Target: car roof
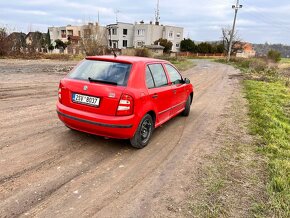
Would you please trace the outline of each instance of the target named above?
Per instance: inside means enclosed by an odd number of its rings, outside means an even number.
[[[85,58],[88,60],[98,60],[107,61],[116,62],[131,63],[144,62],[142,63],[156,62],[163,63],[167,63],[169,62],[164,60],[158,59],[144,57],[128,56],[119,56],[115,57],[112,55],[105,55],[103,56],[89,56]]]

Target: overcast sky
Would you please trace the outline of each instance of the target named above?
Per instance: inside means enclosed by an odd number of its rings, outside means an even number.
[[[100,24],[105,25],[116,22],[116,15],[115,11],[119,10],[118,17],[118,21],[132,23],[143,20],[147,22],[154,19],[154,12],[157,4],[157,0],[144,0],[140,1],[136,0],[85,0],[81,1],[71,0],[0,0],[0,26],[6,26],[12,31],[21,31],[25,32],[37,30],[47,32],[47,26],[61,26],[69,24],[82,24],[89,21],[97,21],[99,11]],[[221,27],[231,26],[233,21],[234,11],[231,7],[235,0],[160,0],[160,15],[162,24],[173,25],[184,27],[184,36],[199,41],[206,41],[219,40],[221,36]],[[239,12],[237,22],[237,27],[240,37],[245,41],[257,43],[279,43],[290,44],[290,0],[239,0],[243,7]]]

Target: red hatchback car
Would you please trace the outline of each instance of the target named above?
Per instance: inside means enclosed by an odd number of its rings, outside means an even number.
[[[65,78],[60,81],[58,94],[57,111],[59,118],[67,127],[80,131],[111,138],[130,139],[132,146],[138,148],[142,148],[147,145],[154,129],[170,119],[180,113],[185,116],[188,116],[194,92],[193,87],[188,79],[183,79],[179,72],[170,62],[156,59],[122,56],[117,57],[111,56],[95,56],[88,57],[77,65]]]

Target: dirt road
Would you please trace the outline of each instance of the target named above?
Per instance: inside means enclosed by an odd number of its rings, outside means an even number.
[[[185,200],[189,184],[189,177],[193,177],[197,167],[203,163],[205,156],[216,151],[213,142],[213,137],[222,118],[222,114],[228,103],[235,89],[238,80],[231,76],[237,73],[232,67],[204,61],[197,61],[197,66],[183,73],[190,79],[196,88],[190,115],[186,118],[179,116],[173,119],[156,130],[149,145],[143,149],[137,150],[130,147],[127,141],[108,139],[68,130],[57,118],[55,107],[57,96],[58,82],[75,63],[71,62],[0,60],[0,120],[1,124],[0,137],[0,217],[26,216],[51,217],[177,217],[176,213],[170,209],[175,202],[181,202]]]

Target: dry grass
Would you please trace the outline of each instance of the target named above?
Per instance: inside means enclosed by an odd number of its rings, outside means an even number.
[[[45,59],[58,60],[65,61],[69,61],[74,60],[76,61],[81,60],[86,56],[82,55],[75,55],[61,54],[57,54],[39,53],[31,53],[27,54],[23,53],[12,54],[14,55],[1,56],[0,58],[5,59],[19,59],[30,60]]]
[[[189,205],[193,217],[263,217],[268,216],[266,208],[267,200],[265,181],[267,176],[266,174],[265,161],[262,156],[257,153],[253,138],[247,133],[248,119],[246,107],[246,101],[241,95],[232,98],[232,106],[224,113],[224,122],[220,124],[216,138],[214,142],[215,146],[220,147],[219,151],[214,155],[207,157],[209,161],[200,169],[198,179],[192,182],[198,185],[199,188],[193,190],[194,195],[190,198]]]

